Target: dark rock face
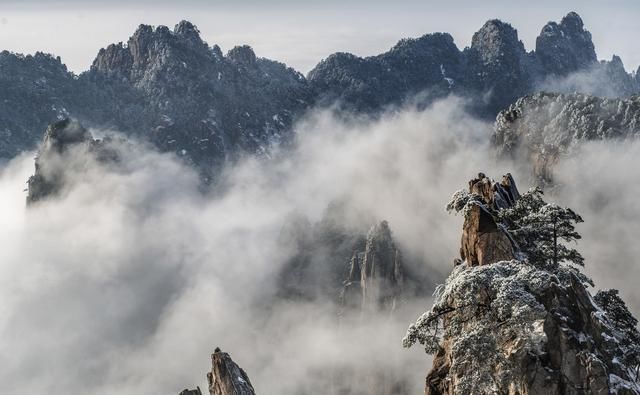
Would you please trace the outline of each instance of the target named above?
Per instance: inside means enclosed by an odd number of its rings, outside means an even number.
[[[133,153],[128,151],[133,147],[130,143],[119,137],[106,136],[101,139],[94,139],[90,131],[74,119],[67,118],[52,124],[47,128],[35,161],[35,172],[28,180],[28,186],[27,205],[35,204],[42,200],[53,198],[63,193],[68,186],[87,177],[91,169],[103,168],[109,171],[119,171],[121,166],[125,164],[124,156]]]
[[[104,145],[102,141],[93,139],[91,133],[75,120],[65,119],[49,126],[46,131],[35,162],[35,174],[28,179],[28,187],[27,204],[32,204],[43,199],[56,195],[64,188],[67,174],[67,170],[64,164],[66,154],[71,150],[83,150],[82,154],[101,160],[115,160],[116,154]]]
[[[190,390],[186,389],[182,391],[181,391],[179,395],[202,395],[202,393],[199,387],[196,387],[198,388],[194,390]]]
[[[231,358],[229,354],[216,349],[212,356],[212,370],[207,375],[209,386],[209,391],[211,395],[255,395],[255,391],[251,384],[249,378],[243,369],[238,366]]]
[[[312,99],[305,77],[280,63],[257,57],[249,46],[234,47],[225,58],[218,47],[210,48],[200,37],[197,28],[184,20],[171,31],[165,26],[154,28],[142,24],[125,45],[112,45],[100,51],[90,71],[82,76],[90,92],[99,92],[98,98],[85,114],[85,118],[104,126],[111,126],[132,134],[149,134],[151,140],[163,150],[176,152],[198,165],[206,175],[212,175],[222,163],[244,153],[265,155],[272,144],[284,143],[291,140],[290,130],[293,120],[305,110]]]
[[[517,31],[509,24],[496,20],[490,20],[479,31],[474,34],[471,47],[464,51],[466,62],[464,82],[469,90],[475,94],[480,95],[490,92],[483,103],[475,111],[482,112],[495,113],[513,101],[523,93],[531,89],[531,80],[533,72],[528,65],[529,60],[523,44],[519,41]]]
[[[551,182],[553,178],[552,169],[557,160],[582,141],[633,138],[640,129],[640,97],[634,96],[627,99],[604,99],[578,94],[557,94],[541,93],[519,99],[507,109],[497,115],[493,140],[500,154],[510,157],[528,158],[533,173],[542,184]]]
[[[431,34],[415,40],[404,40],[388,52],[374,57],[362,58],[342,53],[331,55],[309,73],[308,78],[320,98],[320,102],[339,100],[340,107],[357,111],[374,112],[392,106],[402,105],[418,92],[422,93],[412,99],[420,106],[451,93],[473,98],[470,108],[474,113],[483,117],[491,118],[518,98],[541,89],[554,90],[558,78],[563,78],[574,72],[596,72],[587,82],[579,81],[560,90],[590,91],[594,81],[604,84],[602,76],[607,76],[607,96],[627,95],[640,91],[640,87],[626,71],[621,72],[617,59],[598,64],[590,33],[584,29],[583,22],[577,14],[570,13],[559,23],[551,22],[545,26],[537,40],[536,50],[527,53],[514,28],[498,20],[489,20],[473,37],[471,47],[460,51],[448,34]]]
[[[539,37],[536,39],[536,54],[547,72],[558,75],[566,75],[572,72],[590,67],[597,62],[597,58],[592,38],[590,33],[584,29],[583,22],[579,15],[574,12],[570,12],[559,24],[551,22],[544,26]]]
[[[356,307],[364,311],[393,311],[402,296],[404,277],[401,253],[394,243],[389,226],[385,220],[371,228],[367,236],[364,251],[355,251],[351,259],[348,277],[345,282],[341,297],[343,306]]]
[[[0,159],[7,159],[18,155],[21,151],[33,149],[42,136],[42,132],[50,122],[66,117],[70,108],[67,98],[71,96],[75,90],[76,83],[73,76],[61,62],[60,58],[38,52],[34,56],[29,55],[25,56],[3,51],[0,54],[0,137]]]
[[[211,178],[222,164],[243,154],[268,155],[271,145],[291,142],[291,124],[310,104],[313,98],[304,76],[280,63],[257,57],[249,46],[235,47],[225,57],[218,46],[210,47],[202,40],[196,27],[184,20],[171,30],[165,26],[153,27],[142,24],[126,43],[113,44],[100,50],[90,70],[77,77],[68,72],[59,60],[43,54],[25,57],[3,52],[0,56],[0,85],[6,105],[0,108],[0,158],[11,158],[22,150],[34,149],[42,131],[50,121],[72,115],[88,126],[114,129],[151,141],[163,151],[174,152],[200,168],[205,179]]]
[[[359,229],[355,229],[347,225],[344,216],[347,209],[341,204],[332,204],[327,208],[323,217],[318,223],[311,223],[307,218],[294,216],[288,219],[281,232],[280,241],[282,249],[292,249],[292,256],[284,265],[279,278],[279,296],[286,299],[305,300],[327,299],[337,301],[339,293],[348,270],[347,264],[354,251],[363,251],[366,241],[366,235]]]
[[[401,41],[387,53],[363,59],[348,53],[337,53],[320,62],[309,74],[308,78],[318,95],[321,104],[331,104],[336,100],[341,108],[363,112],[376,112],[385,106],[399,105],[414,95],[429,89],[426,95],[431,98],[441,97],[449,93],[460,79],[461,75],[462,57],[449,34],[437,33],[426,35],[417,39],[407,39]]]

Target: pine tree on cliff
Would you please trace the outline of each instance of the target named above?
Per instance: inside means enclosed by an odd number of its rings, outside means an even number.
[[[464,214],[462,260],[458,260],[451,274],[444,283],[436,288],[433,306],[410,325],[403,341],[405,348],[420,342],[428,354],[434,354],[433,367],[426,377],[425,394],[552,393],[600,393],[640,394],[640,333],[635,319],[615,290],[601,291],[592,297],[584,283],[594,284],[578,270],[584,263],[580,252],[565,245],[581,238],[574,226],[583,219],[572,210],[544,202],[539,188],[508,201],[503,196],[518,196],[508,190],[515,185],[512,179],[498,183],[484,176],[469,181],[469,190],[456,192],[446,209]],[[514,244],[513,258],[492,260],[482,258],[479,265],[466,258],[482,254],[491,255],[491,249],[498,246],[497,232],[505,232]],[[472,223],[480,207],[485,223],[474,228],[466,222]],[[465,255],[465,249],[475,249],[474,255]],[[477,232],[471,237],[465,237],[465,231]]]
[[[576,249],[570,248],[565,244],[581,239],[581,235],[575,230],[575,224],[583,222],[582,217],[569,208],[564,208],[552,203],[547,203],[542,199],[543,191],[539,188],[534,188],[521,196],[512,207],[498,211],[498,216],[521,249],[526,252],[529,262],[536,266],[554,271],[558,268],[559,264],[564,262],[584,266],[584,260],[582,256]]]
[[[622,335],[619,343],[624,352],[621,357],[621,362],[632,370],[634,378],[637,382],[640,378],[640,331],[637,330],[638,321],[628,309],[625,302],[620,298],[618,290],[615,289],[599,290],[594,297],[595,302],[602,309],[608,318],[620,331]]]

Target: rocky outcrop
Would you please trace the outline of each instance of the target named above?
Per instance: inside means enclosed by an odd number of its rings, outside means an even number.
[[[626,99],[605,99],[579,94],[562,94],[540,93],[519,99],[507,109],[499,113],[496,120],[493,141],[500,155],[512,158],[527,158],[532,172],[542,185],[553,181],[553,166],[563,155],[567,155],[583,141],[635,138],[640,130],[640,97],[636,96]]]
[[[119,159],[118,149],[112,144],[113,140],[109,137],[100,140],[94,139],[90,132],[76,120],[68,118],[51,124],[46,130],[35,160],[35,171],[28,181],[27,204],[34,204],[42,200],[58,195],[65,187],[72,176],[78,174],[82,174],[94,163],[116,163]]]
[[[432,308],[411,325],[403,342],[408,347],[419,341],[428,353],[434,354],[433,365],[426,378],[425,394],[534,394],[640,394],[637,367],[640,362],[640,344],[632,344],[640,339],[637,323],[615,291],[599,292],[594,299],[586,288],[585,281],[591,281],[570,265],[556,265],[551,269],[533,264],[527,257],[533,251],[520,248],[509,260],[491,260],[477,265],[469,258],[457,265],[445,283],[436,289]],[[501,227],[504,211],[509,213],[509,218],[523,220],[534,218],[534,208],[519,203],[528,199],[530,192],[520,198],[513,179],[508,173],[498,184],[481,174],[470,182],[469,192],[457,192],[450,206],[469,215],[469,209],[479,207],[487,213],[487,223]],[[502,248],[500,241],[487,241],[482,252],[499,256]],[[500,201],[505,197],[514,197],[514,203],[506,204]],[[542,207],[553,206],[541,201]],[[537,233],[531,232],[529,236],[534,239]]]
[[[624,365],[618,362],[622,352],[618,345],[620,335],[592,299],[582,283],[574,276],[568,284],[560,284],[556,278],[530,267],[523,267],[520,262],[512,261],[476,268],[476,273],[462,270],[453,274],[449,281],[456,281],[456,288],[469,287],[476,302],[483,307],[473,312],[458,312],[462,317],[451,318],[445,325],[453,325],[459,319],[468,320],[457,329],[454,335],[447,338],[433,360],[433,366],[426,378],[425,394],[492,393],[519,394],[639,394],[640,388]],[[447,296],[453,304],[461,302],[458,290]],[[506,292],[509,296],[500,295]]]
[[[464,51],[465,61],[465,77],[463,82],[471,92],[477,95],[485,95],[485,100],[474,109],[480,114],[495,113],[511,103],[525,92],[532,90],[532,81],[535,71],[530,66],[530,56],[526,53],[523,43],[519,40],[517,30],[507,23],[497,20],[490,20],[473,36],[471,47]]]
[[[402,257],[392,238],[390,229],[386,220],[371,228],[367,235],[364,251],[354,251],[349,267],[349,272],[341,294],[341,304],[346,307],[356,308],[363,311],[393,311],[402,295],[404,279],[404,270],[402,262]]]
[[[28,179],[28,188],[27,203],[32,204],[48,197],[56,195],[65,186],[66,170],[63,164],[63,158],[70,150],[78,148],[87,151],[95,151],[100,149],[101,142],[93,139],[91,133],[75,120],[65,119],[49,125],[46,131],[35,162],[35,173]]]
[[[544,26],[536,41],[536,55],[544,68],[549,74],[565,75],[579,70],[588,68],[597,62],[597,58],[591,34],[585,28],[582,20],[576,12],[571,12],[562,19],[560,23],[550,22]]]
[[[504,260],[514,259],[516,247],[506,231],[498,225],[494,217],[495,209],[511,207],[520,196],[514,180],[510,173],[504,176],[501,182],[495,182],[481,173],[469,182],[469,193],[479,198],[465,212],[460,251],[461,261],[470,266],[481,266]]]
[[[255,391],[245,371],[241,368],[233,361],[228,353],[223,352],[218,347],[211,356],[212,362],[212,368],[211,372],[207,374],[207,378],[209,386],[209,391],[211,395],[255,395]]]
[[[212,370],[206,374],[210,395],[255,395],[255,391],[245,371],[236,364],[231,358],[229,354],[220,350],[220,348],[216,348],[214,352],[211,356]],[[202,395],[202,390],[198,387],[194,390],[185,389],[178,395]]]

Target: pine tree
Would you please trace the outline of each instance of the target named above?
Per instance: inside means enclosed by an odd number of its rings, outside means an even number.
[[[608,320],[612,326],[621,332],[620,340],[620,345],[623,351],[623,355],[618,356],[623,364],[633,370],[633,375],[637,381],[640,377],[640,333],[637,328],[638,321],[631,313],[628,309],[624,301],[620,298],[618,290],[615,289],[599,290],[593,299],[604,312]]]
[[[570,248],[565,244],[581,239],[580,235],[575,229],[575,224],[583,222],[582,217],[569,208],[564,208],[552,203],[546,203],[542,197],[543,193],[541,189],[535,188],[522,195],[513,207],[499,211],[498,215],[520,248],[527,256],[530,263],[553,272],[564,262],[584,266],[584,260],[582,256],[576,249]]]

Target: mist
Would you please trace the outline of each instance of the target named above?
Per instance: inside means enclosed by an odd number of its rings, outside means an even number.
[[[260,393],[296,394],[326,385],[326,373],[343,366],[343,375],[351,369],[392,372],[421,388],[429,358],[419,349],[403,350],[400,343],[408,322],[430,306],[427,298],[409,302],[390,319],[388,314],[338,322],[330,299],[296,302],[276,299],[278,275],[287,259],[296,253],[295,246],[281,243],[279,236],[287,218],[294,213],[318,222],[329,204],[339,199],[366,215],[344,217],[365,234],[372,222],[357,223],[360,218],[387,219],[403,252],[423,259],[425,269],[445,276],[456,252],[461,218],[447,216],[442,205],[485,161],[490,126],[459,113],[462,103],[451,99],[423,112],[407,111],[389,115],[379,120],[337,120],[328,112],[316,112],[297,125],[298,139],[294,152],[275,152],[271,160],[247,159],[225,170],[218,190],[203,195],[196,173],[173,157],[134,143],[124,150],[123,168],[87,161],[86,155],[74,151],[54,166],[65,166],[67,186],[59,196],[25,209],[25,182],[33,170],[33,152],[16,158],[3,168],[0,178],[3,215],[0,292],[2,369],[0,389],[6,393],[78,391],[97,394],[170,393],[198,385],[204,388],[209,354],[219,345],[245,369]]]
[[[361,386],[362,373],[384,371],[409,383],[411,392],[420,393],[431,360],[419,347],[403,350],[400,343],[408,324],[430,307],[429,295],[408,301],[392,316],[385,314],[337,320],[332,300],[322,298],[302,302],[278,298],[278,277],[288,259],[297,253],[295,244],[281,242],[280,233],[293,213],[317,223],[333,201],[344,201],[347,208],[366,215],[344,215],[345,223],[366,233],[373,221],[387,220],[403,253],[418,259],[417,268],[442,283],[458,253],[462,217],[447,214],[443,208],[453,192],[466,187],[467,181],[480,171],[496,178],[511,170],[521,190],[527,190],[528,173],[510,163],[498,161],[489,145],[492,125],[466,115],[461,101],[452,97],[420,112],[411,109],[389,114],[378,119],[336,119],[329,110],[313,112],[296,126],[297,140],[294,149],[274,153],[271,159],[247,158],[225,169],[220,186],[211,193],[202,193],[197,174],[170,154],[161,154],[141,144],[127,143],[122,168],[89,161],[80,153],[71,153],[59,165],[67,168],[67,187],[56,197],[25,208],[25,182],[33,170],[33,152],[17,157],[0,169],[0,205],[2,222],[0,236],[0,393],[76,392],[102,394],[176,393],[185,388],[206,387],[205,373],[210,367],[209,355],[217,345],[246,370],[259,394],[317,393],[317,388],[332,390],[328,377],[352,376],[353,387]],[[618,286],[638,309],[640,300],[634,288],[634,243],[640,208],[635,200],[636,175],[630,175],[640,147],[639,146],[586,145],[579,158],[562,161],[556,175],[562,186],[550,198],[574,208],[586,218],[580,247],[597,284]]]
[[[626,72],[620,60],[620,68],[616,68],[610,64],[597,63],[586,69],[574,72],[564,76],[556,76],[552,75],[537,83],[535,91],[540,91],[560,93],[579,93],[598,97],[611,98],[617,98],[630,96],[633,92],[632,79],[633,74],[626,76],[622,73]]]
[[[640,291],[637,286],[637,280],[640,276],[640,266],[637,261],[640,254],[640,246],[637,241],[637,237],[640,233],[640,203],[637,198],[640,192],[640,175],[638,163],[640,156],[640,142],[632,140],[624,141],[601,141],[585,143],[577,147],[571,155],[559,162],[556,171],[558,187],[553,193],[553,198],[564,205],[575,209],[586,221],[577,228],[584,238],[578,243],[578,250],[582,252],[585,258],[585,272],[593,278],[597,288],[618,288],[622,296],[636,316],[640,313]]]

